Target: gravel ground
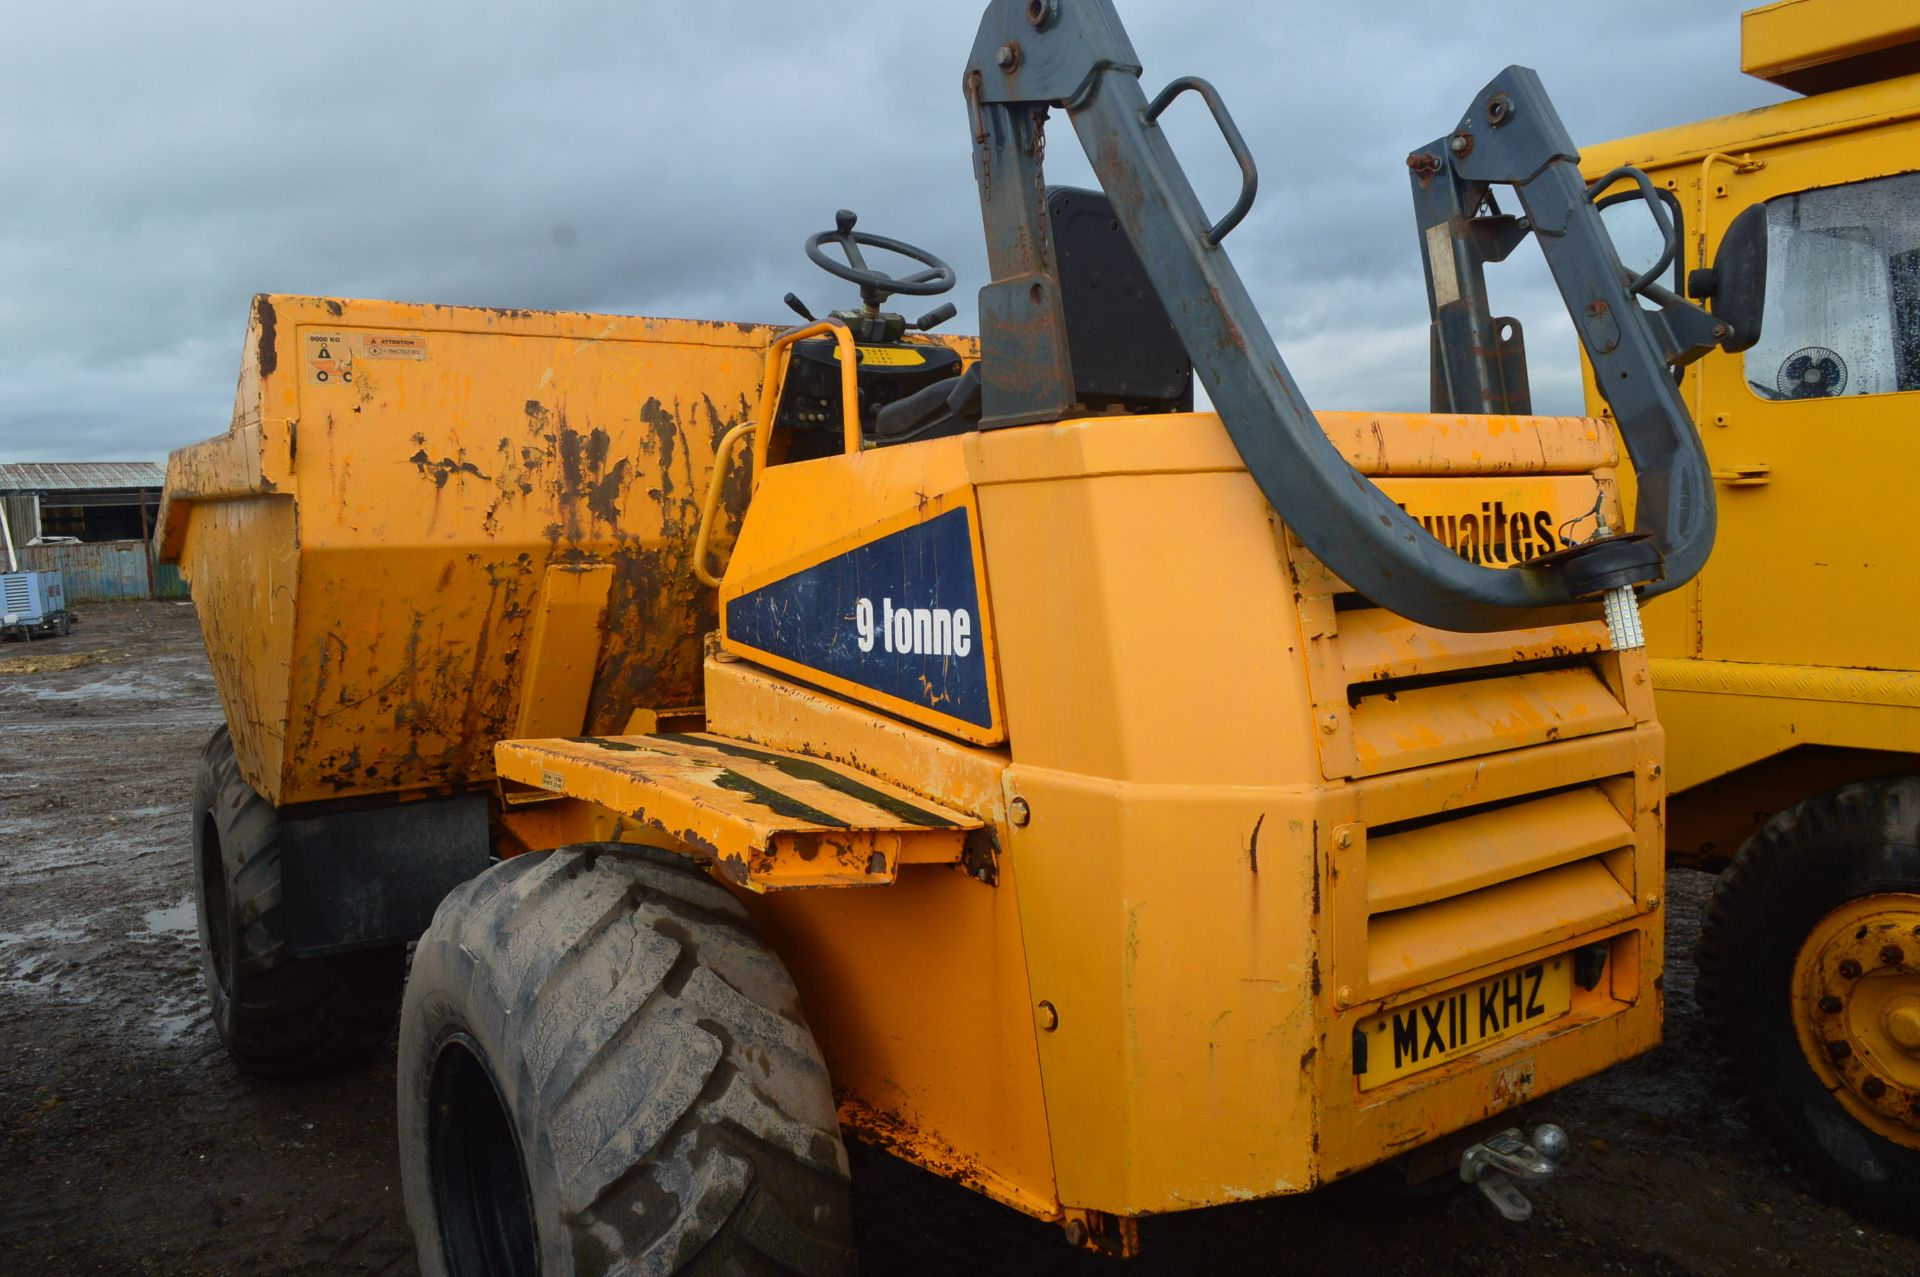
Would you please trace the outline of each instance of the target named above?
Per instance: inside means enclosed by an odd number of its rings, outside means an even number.
[[[185,813],[193,765],[220,713],[190,605],[149,603],[91,607],[69,639],[0,646],[0,1271],[23,1273],[313,1274],[414,1272],[397,1183],[392,1059],[348,1077],[299,1085],[252,1082],[229,1067],[207,1017],[198,960]],[[1559,1120],[1573,1133],[1575,1155],[1526,1225],[1503,1224],[1471,1194],[1406,1202],[1351,1184],[1309,1196],[1146,1220],[1144,1259],[1124,1268],[1068,1250],[1058,1233],[876,1152],[855,1147],[855,1213],[868,1274],[1321,1273],[1399,1274],[1510,1271],[1724,1275],[1800,1271],[1831,1277],[1920,1273],[1920,1242],[1866,1226],[1800,1192],[1787,1169],[1716,1093],[1694,1007],[1691,953],[1709,878],[1677,872],[1669,888],[1668,1043],[1645,1057],[1538,1102],[1525,1120]]]

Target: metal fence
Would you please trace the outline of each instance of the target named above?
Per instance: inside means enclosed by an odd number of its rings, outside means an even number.
[[[156,563],[149,542],[138,540],[114,541],[20,547],[19,555],[22,568],[36,570],[56,570],[62,573],[65,596],[69,601],[152,598],[187,599],[188,591],[175,566]]]

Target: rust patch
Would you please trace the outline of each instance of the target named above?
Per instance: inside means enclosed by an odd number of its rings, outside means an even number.
[[[621,458],[596,481],[586,486],[585,499],[590,513],[596,518],[611,525],[619,524],[621,517],[619,498],[628,481],[629,459]],[[606,439],[604,432],[596,430],[590,438]]]
[[[277,350],[275,345],[277,322],[275,310],[266,294],[257,294],[254,299],[254,314],[259,333],[256,349],[256,357],[259,373],[263,378],[272,374],[277,369]]]
[[[836,1087],[838,1116],[843,1128],[859,1139],[983,1194],[994,1196],[991,1180],[977,1161],[962,1154],[895,1115],[880,1111]]]
[[[663,496],[671,494],[674,453],[679,434],[679,423],[666,411],[657,398],[650,397],[642,404],[639,414],[642,422],[647,426],[653,437],[661,480],[661,491]]]
[[[1432,177],[1440,171],[1441,167],[1440,157],[1430,152],[1416,151],[1407,156],[1406,165],[1420,181],[1423,187],[1428,185]]]
[[[466,459],[462,449],[458,458],[431,459],[424,448],[409,456],[408,461],[415,465],[423,477],[431,475],[437,488],[444,488],[449,477],[456,475],[470,475],[486,481],[490,478],[474,464]]]

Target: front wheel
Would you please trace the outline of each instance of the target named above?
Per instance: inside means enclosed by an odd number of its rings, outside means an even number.
[[[398,1088],[403,1190],[422,1271],[430,1277],[574,1276],[617,1272],[838,1274],[853,1269],[847,1165],[827,1074],[784,966],[760,942],[745,911],[725,890],[681,857],[645,848],[600,843],[514,857],[449,894],[417,947],[402,1014]]]
[[[1715,885],[1700,945],[1698,991],[1702,1007],[1750,1101],[1799,1169],[1832,1196],[1892,1228],[1920,1230],[1920,960],[1920,778],[1901,777],[1854,784],[1811,798],[1775,816],[1745,845]]]

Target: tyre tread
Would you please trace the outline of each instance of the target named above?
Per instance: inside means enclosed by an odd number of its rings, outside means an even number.
[[[222,995],[209,969],[210,990],[216,1002],[216,1024],[231,1056],[244,1072],[272,1078],[310,1077],[343,1070],[368,1061],[386,1045],[399,1010],[404,955],[398,946],[302,959],[293,955],[285,934],[277,811],[242,778],[228,728],[218,728],[203,752],[193,806],[197,847],[203,820],[210,814],[220,831],[222,856],[227,869],[235,963],[231,990]]]
[[[402,1029],[403,1169],[409,1208],[426,1273],[439,1272],[422,1121],[433,1069],[424,1040],[428,1003],[449,1007],[485,1046],[523,1144],[534,1201],[552,1203],[539,1220],[545,1270],[571,1274],[770,1272],[824,1276],[852,1270],[848,1170],[825,1068],[784,967],[761,942],[740,902],[691,863],[670,853],[618,844],[592,844],[517,857],[448,896],[419,946]]]
[[[1780,1007],[1806,926],[1834,907],[1875,890],[1912,889],[1920,874],[1920,777],[1890,777],[1853,783],[1816,795],[1778,813],[1747,841],[1714,883],[1696,952],[1696,994],[1709,1034],[1719,1054],[1719,1069],[1739,1090],[1743,1108],[1819,1195],[1894,1229],[1920,1233],[1914,1202],[1920,1199],[1920,1153],[1900,1147],[1844,1117],[1876,1148],[1889,1177],[1877,1183],[1864,1180],[1834,1159],[1811,1129],[1798,1097],[1811,1073],[1791,1029],[1791,1012]]]

